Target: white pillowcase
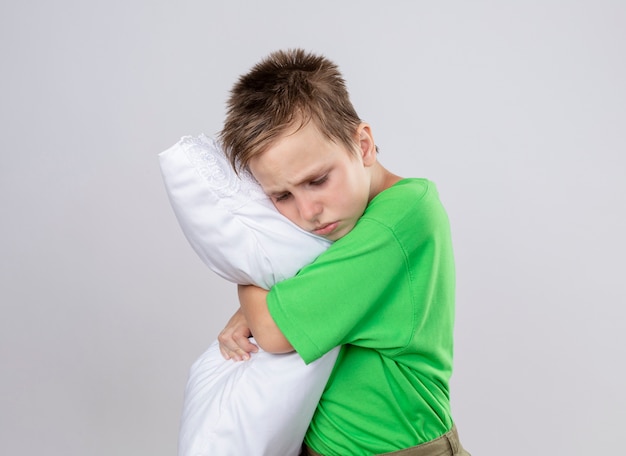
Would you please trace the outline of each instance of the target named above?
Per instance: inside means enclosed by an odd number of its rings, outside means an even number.
[[[296,274],[299,269],[312,261],[329,246],[329,242],[303,230],[278,213],[253,177],[246,171],[236,175],[217,142],[202,135],[196,138],[187,136],[159,155],[161,170],[170,201],[184,234],[196,252],[209,268],[227,280],[242,284],[253,284],[269,289],[275,283]],[[335,362],[339,348],[307,366],[297,353],[273,355],[260,350],[247,362],[236,362],[223,360],[216,340],[192,366],[186,389],[179,440],[179,456],[230,455],[297,455],[310,420]]]

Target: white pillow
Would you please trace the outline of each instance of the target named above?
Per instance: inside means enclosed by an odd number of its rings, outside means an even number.
[[[309,263],[329,246],[329,241],[301,229],[278,212],[250,173],[243,171],[237,176],[230,165],[221,148],[216,141],[201,135],[197,138],[186,136],[172,147],[159,155],[161,169],[169,198],[184,234],[196,252],[209,268],[227,280],[241,284],[255,284],[267,289],[277,282],[293,276],[303,266]]]
[[[235,283],[254,284],[269,289],[276,282],[295,275],[300,268],[313,260],[329,246],[329,242],[304,231],[279,214],[251,175],[246,172],[235,174],[218,143],[202,135],[197,138],[184,137],[172,147],[158,155],[167,192],[183,232],[198,255],[217,274]],[[228,455],[298,455],[303,438],[338,354],[338,348],[307,366],[297,353],[274,355],[260,350],[244,363],[223,360],[216,340],[192,366],[186,389],[179,439],[179,456]]]

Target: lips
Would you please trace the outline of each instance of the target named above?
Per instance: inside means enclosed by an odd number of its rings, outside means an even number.
[[[337,227],[339,223],[340,222],[334,222],[324,225],[323,225],[319,228],[313,230],[313,233],[320,236],[326,236],[333,232]]]

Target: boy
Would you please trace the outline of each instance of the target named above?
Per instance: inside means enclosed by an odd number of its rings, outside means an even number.
[[[343,346],[305,438],[304,454],[350,455],[390,453],[408,455],[468,455],[460,445],[450,412],[448,384],[452,369],[452,340],[454,313],[454,267],[448,220],[433,184],[425,179],[403,179],[385,169],[377,160],[377,150],[370,125],[361,121],[352,106],[342,77],[336,66],[325,58],[298,50],[276,52],[257,65],[234,86],[221,139],[235,169],[248,168],[281,213],[301,228],[336,242],[295,277],[275,285],[269,292],[254,286],[239,286],[240,307],[219,336],[221,352],[226,359],[245,360],[258,348],[247,340],[252,333],[260,347],[269,352],[280,353],[296,350],[308,364],[336,346]]]

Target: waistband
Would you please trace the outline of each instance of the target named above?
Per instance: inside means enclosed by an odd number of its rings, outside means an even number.
[[[381,454],[380,456],[453,456],[461,453],[462,448],[456,427],[453,425],[452,429],[442,436],[431,441],[409,448]],[[323,456],[305,445],[303,445],[301,456]]]

